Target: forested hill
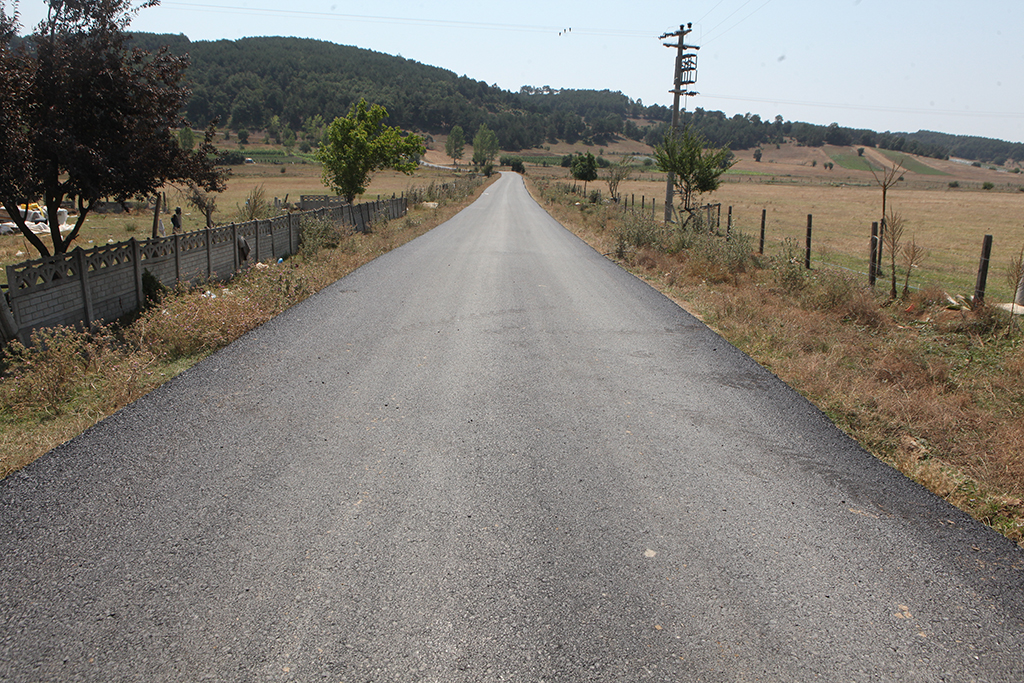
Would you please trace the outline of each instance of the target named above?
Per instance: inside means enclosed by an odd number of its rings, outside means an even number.
[[[134,34],[135,45],[151,51],[165,44],[175,53],[190,53],[193,92],[186,114],[194,126],[201,127],[214,118],[236,130],[272,128],[284,137],[316,138],[324,123],[344,114],[360,97],[387,107],[391,124],[428,133],[445,133],[459,124],[470,138],[484,122],[497,134],[502,149],[513,151],[563,140],[574,143],[580,140],[601,144],[621,136],[653,144],[662,140],[671,111],[662,105],[647,106],[619,92],[524,87],[515,93],[433,66],[364,49],[310,39],[275,37],[193,42],[183,35]],[[1001,163],[1007,159],[1024,162],[1024,144],[922,131],[915,133],[877,133],[873,131],[786,121],[780,115],[769,121],[752,114],[731,116],[698,108],[684,114],[684,124],[691,123],[715,145],[741,150],[792,138],[805,145],[844,144],[885,147],[937,157],[953,155],[975,160]]]
[[[193,125],[202,126],[214,117],[233,128],[263,129],[274,115],[293,132],[308,129],[315,116],[327,121],[346,113],[351,103],[363,97],[388,109],[391,124],[432,133],[443,133],[460,124],[470,137],[482,122],[496,132],[504,149],[513,150],[541,145],[548,139],[564,139],[573,142],[590,136],[598,141],[623,132],[628,117],[667,119],[669,111],[661,106],[647,108],[620,93],[605,91],[570,91],[532,95],[510,92],[440,68],[368,50],[309,39],[271,37],[249,38],[234,41],[192,42],[180,35],[135,34],[135,43],[150,51],[166,43],[174,53],[189,52],[191,59],[189,75],[194,91],[186,113]],[[629,132],[642,136],[634,124]]]

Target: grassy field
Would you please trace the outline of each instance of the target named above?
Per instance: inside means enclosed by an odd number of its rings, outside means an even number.
[[[528,176],[531,191],[551,214],[603,253],[674,299],[822,409],[835,423],[876,456],[1018,543],[1024,543],[1024,345],[1020,323],[1001,310],[988,307],[975,311],[949,308],[940,290],[924,289],[892,302],[884,285],[871,290],[863,279],[838,268],[804,269],[802,262],[783,257],[752,258],[749,244],[698,230],[666,229],[648,213],[628,212],[566,192],[565,180],[553,182]],[[754,187],[754,183],[729,185],[719,192]],[[793,199],[806,202],[812,197],[801,195]]]
[[[776,255],[795,245],[803,253],[808,213],[812,215],[812,263],[816,267],[831,265],[867,275],[870,246],[871,222],[880,220],[881,192],[870,172],[839,168],[827,171],[820,160],[815,167],[810,164],[824,154],[838,154],[837,149],[794,148],[789,150],[765,150],[765,159],[776,153],[775,163],[741,157],[718,191],[703,199],[722,204],[723,223],[731,205],[735,229],[759,237],[762,210],[766,211],[766,255]],[[972,295],[974,288],[984,235],[993,234],[993,252],[986,295],[990,301],[1011,301],[1013,288],[1005,281],[1004,271],[1024,245],[1024,195],[1014,183],[992,191],[981,191],[979,178],[994,176],[992,171],[944,162],[948,175],[936,180],[934,176],[910,173],[888,193],[888,206],[900,212],[906,223],[904,241],[914,240],[928,252],[910,281],[914,287],[934,286],[955,295]],[[647,170],[620,185],[620,191],[637,205],[655,202],[661,216],[665,197],[665,176]],[[528,166],[528,172],[539,177],[567,179],[568,169]],[[589,186],[607,192],[607,185],[599,179]],[[960,178],[961,188],[947,187],[951,178]],[[846,153],[856,155],[853,149],[845,147]]]
[[[878,152],[894,162],[901,164],[909,172],[927,175],[949,175],[949,173],[937,169],[923,163],[913,156],[896,151],[879,149]]]
[[[258,163],[231,167],[225,192],[217,196],[217,209],[213,217],[216,225],[235,222],[239,210],[254,187],[262,186],[269,201],[296,203],[303,194],[323,195],[332,193],[322,184],[320,164],[299,158],[293,163]],[[150,209],[131,213],[91,213],[73,245],[87,249],[102,244],[151,237],[153,214]],[[425,186],[433,180],[450,176],[445,170],[422,167],[411,177],[394,171],[380,172],[373,177],[366,194],[358,202],[400,194],[413,186]],[[188,231],[204,228],[205,218],[186,204],[183,188],[171,186],[165,190],[168,205],[162,217],[166,232],[170,233],[170,213],[179,205],[183,211],[183,230]],[[0,267],[39,257],[22,235],[0,235]],[[0,271],[0,282],[7,283],[6,270]],[[44,242],[49,243],[49,238],[44,236]]]
[[[871,172],[872,166],[864,156],[853,153],[844,152],[844,153],[829,154],[831,159],[844,168],[849,170],[866,171]]]

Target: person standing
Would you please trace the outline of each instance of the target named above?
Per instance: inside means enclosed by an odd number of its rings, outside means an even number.
[[[182,232],[182,215],[181,208],[177,207],[171,219],[172,225],[172,233],[175,234]]]

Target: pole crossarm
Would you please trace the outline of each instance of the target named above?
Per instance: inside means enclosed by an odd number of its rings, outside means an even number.
[[[696,60],[697,56],[695,52],[684,52],[690,50],[700,50],[699,46],[685,44],[684,40],[687,35],[692,32],[692,24],[680,25],[678,31],[666,33],[658,37],[661,42],[672,37],[677,42],[663,42],[664,46],[676,49],[673,88],[667,92],[674,94],[673,103],[672,131],[673,135],[678,131],[680,114],[680,97],[696,96],[698,92],[683,88],[696,83]],[[666,223],[671,222],[673,213],[674,177],[672,173],[667,173],[665,212],[664,219]]]

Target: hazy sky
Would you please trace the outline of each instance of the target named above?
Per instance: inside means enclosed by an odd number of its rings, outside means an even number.
[[[644,102],[670,105],[674,50],[664,47],[657,37],[692,21],[688,43],[699,45],[697,97],[687,99],[687,109],[700,107],[732,114],[750,112],[771,120],[778,113],[788,120],[896,131],[932,130],[1024,142],[1024,51],[1020,33],[1024,23],[1024,0],[749,0],[611,2],[595,0],[492,2],[477,0],[354,2],[347,0],[164,0],[159,7],[141,11],[131,30],[183,34],[194,40],[234,39],[247,36],[274,35],[315,38],[405,57],[516,91],[523,85],[614,90]],[[45,14],[42,0],[21,0],[22,22],[30,28]]]

